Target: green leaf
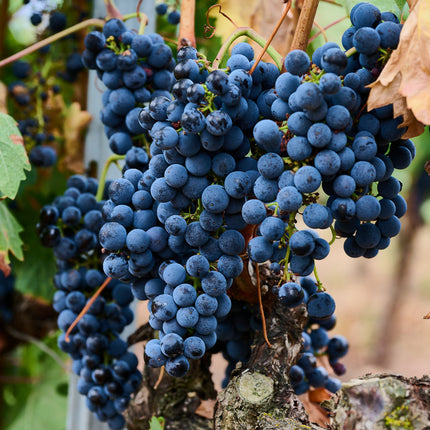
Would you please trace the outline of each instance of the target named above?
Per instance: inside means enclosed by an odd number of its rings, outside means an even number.
[[[165,421],[163,417],[157,417],[153,416],[149,422],[150,426],[149,430],[163,430]]]
[[[51,300],[55,290],[53,284],[53,279],[56,272],[56,264],[52,248],[47,248],[42,246],[35,232],[35,223],[31,223],[22,236],[25,245],[24,250],[24,262],[13,261],[13,268],[15,279],[15,289],[23,293],[29,293],[36,296]],[[39,282],[33,282],[36,278]]]
[[[19,188],[20,182],[26,178],[24,170],[30,170],[31,168],[26,151],[23,144],[23,140],[20,132],[16,125],[16,121],[10,116],[0,112],[0,196],[1,197],[15,198]]]
[[[20,368],[2,368],[3,374],[10,375],[11,381],[16,377],[19,383],[4,384],[0,392],[3,396],[2,413],[2,425],[8,430],[40,429],[49,430],[60,430],[65,428],[67,409],[67,396],[66,394],[69,376],[61,367],[35,345],[29,344],[15,350],[13,355],[20,364]],[[42,341],[60,354],[62,359],[66,360],[67,356],[57,349],[55,337]]]
[[[395,0],[395,2],[398,7],[400,11],[402,11],[406,3],[406,0]]]
[[[0,256],[3,255],[7,264],[10,262],[9,253],[10,252],[19,260],[23,260],[22,241],[19,235],[23,229],[12,214],[7,206],[5,201],[0,201]]]

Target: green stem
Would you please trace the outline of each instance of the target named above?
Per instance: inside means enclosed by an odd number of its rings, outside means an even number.
[[[279,283],[279,286],[283,281],[288,283],[291,279],[292,275],[288,270],[288,265],[291,252],[291,247],[290,249],[289,243],[286,254],[286,255],[284,259],[284,274]],[[289,218],[287,231],[288,241],[296,229],[295,227],[295,223],[294,223],[297,212],[292,212]]]
[[[140,11],[139,17],[140,15],[140,24],[138,32],[139,36],[140,35],[144,34],[145,29],[148,22],[148,18],[147,15],[141,12]]]
[[[105,163],[100,177],[96,198],[97,201],[101,201],[103,197],[103,194],[105,186],[107,173],[109,168],[112,163],[117,163],[117,161],[126,158],[124,157],[126,156],[113,154],[107,159]]]
[[[247,27],[240,27],[232,33],[222,46],[213,62],[213,68],[217,69],[220,63],[230,47],[234,41],[240,37],[245,36],[251,39],[264,48],[266,44],[265,39],[253,30]],[[283,65],[282,62],[282,56],[272,47],[268,47],[267,52],[274,61],[280,71]]]
[[[345,53],[346,57],[348,58],[355,54],[356,52],[357,54],[357,49],[354,47],[351,48],[347,51]]]
[[[333,226],[331,224],[330,229],[332,234],[332,238],[329,243],[329,245],[331,245],[335,242],[336,238],[337,237],[336,232]]]
[[[131,13],[123,15],[122,20],[125,21],[126,21],[133,18],[137,18],[139,16],[137,15],[146,17],[146,15],[144,13],[140,12],[135,12]]]
[[[38,50],[43,47],[63,38],[78,31],[86,28],[90,26],[103,27],[106,21],[99,19],[88,19],[71,27],[53,35],[34,44],[30,46],[7,58],[0,61],[0,68]]]
[[[322,284],[322,283],[319,278],[316,266],[314,266],[314,270],[313,271],[316,281],[318,289],[318,291],[325,291],[325,289]]]

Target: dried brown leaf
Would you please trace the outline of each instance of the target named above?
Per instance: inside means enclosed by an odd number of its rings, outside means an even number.
[[[210,399],[206,400],[202,400],[200,404],[194,413],[205,418],[209,419],[213,419],[214,413],[214,409],[216,404],[216,400],[214,399]]]
[[[424,132],[424,124],[430,124],[430,2],[426,0],[417,0],[402,30],[398,48],[393,52],[377,81],[371,85],[372,89],[369,96],[368,105],[368,110],[394,103],[394,117],[403,115],[404,121],[402,125],[409,127],[405,137],[414,137]]]
[[[328,400],[330,399],[332,395],[329,391],[324,388],[316,388],[309,391],[309,399],[311,402],[320,403],[323,401]]]
[[[92,118],[90,114],[86,111],[82,110],[80,104],[75,102],[70,105],[65,114],[64,127],[64,144],[65,156],[63,162],[63,167],[75,173],[82,173],[84,170],[83,156],[84,158],[84,138],[83,133],[89,124]]]
[[[298,396],[300,400],[303,404],[311,422],[324,426],[328,423],[329,419],[327,411],[322,408],[319,404],[314,402],[310,400],[310,395],[308,393]]]

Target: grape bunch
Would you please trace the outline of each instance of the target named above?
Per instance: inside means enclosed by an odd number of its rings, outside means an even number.
[[[55,118],[56,110],[52,105],[60,105],[53,99],[61,97],[59,92],[68,90],[67,85],[75,82],[84,68],[80,55],[77,51],[77,41],[75,35],[70,35],[67,40],[63,40],[52,46],[48,45],[43,47],[37,52],[37,56],[12,62],[11,73],[14,80],[8,84],[9,96],[13,103],[11,112],[18,121],[18,126],[23,137],[31,164],[36,167],[51,167],[57,162],[57,148],[61,141],[58,135],[59,127]],[[43,14],[49,15],[47,28],[41,28],[37,38],[42,39],[50,34],[62,31],[67,25],[66,15],[59,10],[51,11],[35,11],[30,19],[33,24],[37,26],[41,23]],[[76,12],[80,13],[78,8]]]
[[[87,68],[96,70],[99,78],[107,88],[103,95],[103,108],[100,114],[101,121],[104,125],[110,148],[116,154],[126,156],[126,164],[131,167],[144,168],[149,159],[142,147],[145,143],[143,132],[137,121],[137,116],[143,106],[153,98],[159,96],[170,97],[170,91],[175,80],[172,71],[175,64],[171,49],[158,34],[143,35],[127,30],[123,22],[118,19],[110,19],[104,26],[102,32],[92,31],[85,38],[85,49],[82,55],[83,61]]]
[[[137,169],[126,169],[122,178],[112,182],[109,191],[109,198],[103,209],[107,222],[100,231],[99,240],[104,249],[110,252],[104,261],[105,272],[108,276],[132,283],[132,290],[139,299],[149,298],[150,325],[160,333],[159,338],[148,343],[145,350],[147,361],[153,366],[164,365],[168,374],[181,377],[189,368],[188,359],[199,358],[217,342],[216,328],[229,312],[232,304],[227,292],[235,278],[243,272],[243,262],[240,255],[245,249],[245,239],[240,230],[247,225],[241,218],[240,211],[251,183],[244,171],[236,170],[236,164],[243,163],[243,168],[256,167],[256,161],[246,156],[250,148],[249,140],[226,112],[215,108],[214,97],[220,84],[225,96],[225,106],[237,111],[232,114],[236,123],[246,116],[248,103],[233,79],[228,83],[228,74],[218,71],[209,74],[200,67],[196,50],[192,48],[184,48],[178,52],[178,63],[173,71],[178,81],[172,88],[174,100],[161,96],[155,97],[139,115],[141,127],[152,137],[149,167],[142,172]],[[259,88],[271,88],[278,73],[275,66],[261,63]],[[243,173],[249,182],[247,191],[241,189],[240,180]],[[245,85],[252,85],[247,73],[237,79],[246,79]],[[235,91],[236,99],[230,100],[229,88]],[[249,98],[251,109],[258,105]],[[220,182],[211,184],[212,176]],[[245,124],[241,127],[251,128],[253,124]],[[181,125],[184,131],[177,131]]]
[[[97,289],[107,281],[102,269],[102,255],[97,236],[103,223],[103,218],[100,210],[103,203],[96,202],[97,181],[77,174],[69,178],[64,195],[55,199],[52,205],[47,205],[42,208],[38,230],[43,245],[53,248],[57,263],[58,271],[53,281],[57,289],[53,299],[53,307],[58,313],[58,327],[63,331],[58,340],[59,347],[73,358],[73,370],[79,377],[77,388],[79,393],[86,396],[86,404],[99,420],[106,421],[111,429],[122,429],[125,422],[122,414],[128,405],[131,395],[140,385],[141,375],[137,368],[138,361],[135,354],[127,351],[127,343],[119,337],[124,328],[133,321],[133,313],[129,306],[134,298],[129,286],[117,280],[110,281],[94,301],[89,302]],[[86,306],[90,307],[71,331],[68,340],[65,334]]]
[[[14,277],[11,275],[7,276],[0,270],[0,324],[7,324],[11,322],[13,317],[13,309],[14,287]]]
[[[318,279],[314,262],[326,258],[336,237],[345,237],[344,248],[347,256],[372,258],[400,231],[400,218],[406,211],[406,201],[400,196],[401,184],[393,175],[394,170],[407,167],[416,153],[411,141],[403,138],[402,118],[394,118],[392,105],[366,112],[368,85],[375,80],[398,41],[399,25],[392,14],[382,14],[363,2],[350,12],[354,27],[345,31],[343,42],[346,52],[331,42],[317,49],[311,59],[302,51],[291,51],[284,60],[286,72],[281,74],[274,64],[254,61],[254,51],[248,43],[235,44],[224,69],[213,69],[193,47],[179,49],[176,61],[159,35],[135,35],[118,18],[108,21],[101,32],[91,32],[86,38],[83,60],[87,68],[95,69],[108,89],[104,94],[101,116],[112,152],[126,157],[122,177],[111,182],[106,201],[82,210],[79,199],[96,185],[77,176],[71,178],[67,192],[49,210],[39,230],[43,244],[53,247],[59,261],[58,302],[68,297],[68,272],[85,276],[92,270],[100,270],[100,260],[106,277],[112,278],[105,300],[128,304],[132,295],[139,300],[148,300],[149,324],[159,335],[145,345],[145,361],[152,367],[165,366],[166,373],[177,378],[186,374],[192,360],[200,359],[206,352],[222,351],[229,362],[227,377],[236,362],[248,360],[252,331],[260,328],[260,322],[252,306],[234,298],[235,279],[241,275],[246,263],[267,264],[280,281],[271,292],[289,309],[305,304],[310,320],[303,335],[304,343],[301,359],[289,374],[296,393],[303,393],[311,386],[337,391],[339,382],[316,364],[315,355],[326,354],[335,373],[341,375],[345,368],[338,360],[347,353],[348,343],[341,335],[330,338],[327,332],[335,326],[335,301]],[[118,402],[107,394],[89,405],[104,420]],[[78,357],[84,395],[87,387],[87,365]],[[106,373],[115,380],[116,363],[129,360],[111,354],[114,366]],[[330,229],[333,238],[330,242],[315,231]],[[83,296],[88,300],[90,287],[82,281]],[[60,320],[64,329],[73,322],[71,316]],[[135,366],[125,376],[137,381]],[[299,215],[307,228],[297,228]],[[116,336],[122,329],[121,324],[112,328]],[[94,210],[94,220],[85,219]],[[314,273],[317,281],[307,277]],[[365,48],[371,42],[377,47]]]

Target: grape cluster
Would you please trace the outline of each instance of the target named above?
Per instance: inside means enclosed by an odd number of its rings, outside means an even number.
[[[14,277],[11,275],[7,276],[0,270],[0,324],[5,323],[5,324],[10,323],[13,317],[13,308],[14,286]]]
[[[283,62],[287,72],[280,74],[276,66],[265,62],[255,64],[253,48],[248,43],[235,44],[224,70],[207,68],[207,61],[192,47],[179,49],[176,66],[171,51],[158,35],[136,35],[115,18],[107,22],[102,32],[92,32],[85,39],[84,64],[90,69],[96,69],[99,77],[108,88],[103,97],[104,107],[101,114],[112,152],[126,156],[123,176],[109,184],[108,198],[102,207],[97,205],[97,230],[91,230],[85,223],[86,213],[76,213],[79,221],[61,232],[52,222],[45,223],[40,233],[45,244],[53,246],[58,258],[75,246],[76,229],[83,226],[91,231],[91,246],[103,249],[103,269],[106,276],[131,285],[131,292],[139,300],[148,300],[151,327],[158,332],[158,338],[147,342],[144,360],[152,367],[164,366],[168,375],[183,376],[189,369],[189,360],[200,359],[208,351],[222,351],[229,361],[228,373],[238,361],[247,361],[252,331],[260,327],[252,307],[230,298],[235,278],[242,274],[245,260],[256,264],[270,262],[270,268],[281,279],[272,292],[289,309],[305,303],[310,319],[305,331],[303,353],[290,378],[298,394],[312,386],[336,391],[340,383],[316,365],[314,355],[327,354],[332,367],[337,375],[345,370],[338,360],[347,354],[348,344],[341,335],[330,338],[327,331],[335,327],[335,303],[319,282],[306,278],[315,271],[315,261],[328,257],[331,244],[314,230],[332,229],[333,240],[338,236],[346,237],[344,251],[352,257],[373,257],[400,231],[400,218],[406,210],[405,200],[399,194],[401,183],[392,176],[394,169],[406,168],[416,154],[412,141],[402,139],[405,129],[399,128],[402,118],[394,118],[392,105],[366,112],[368,85],[375,80],[398,39],[387,35],[401,31],[392,14],[381,14],[371,22],[369,17],[379,14],[366,4],[358,4],[351,13],[353,30],[347,30],[342,38],[346,52],[331,42],[314,51],[312,62],[305,52],[292,50]],[[79,206],[74,176],[71,187],[56,204],[63,223],[69,223],[69,205],[71,213]],[[299,230],[296,223],[299,214],[307,228]],[[326,201],[320,198],[321,189],[329,197]],[[141,147],[149,141],[148,153]],[[70,269],[65,262],[62,271]],[[376,48],[365,47],[372,42]]]
[[[330,338],[328,331],[332,330],[336,324],[336,318],[334,314],[334,300],[326,293],[318,293],[318,285],[312,278],[306,277],[302,277],[300,283],[300,287],[303,292],[303,301],[306,303],[310,316],[306,329],[302,332],[302,341],[303,345],[297,364],[293,365],[290,371],[290,380],[294,388],[296,394],[300,395],[308,391],[310,387],[319,388],[324,387],[329,391],[334,393],[341,387],[340,381],[336,378],[329,376],[326,368],[322,365],[318,366],[317,357],[324,355],[328,355],[329,363],[336,375],[342,375],[345,371],[345,366],[338,360],[347,354],[349,346],[347,340],[341,335],[334,336]],[[282,302],[285,296],[280,297]]]
[[[226,293],[234,278],[241,274],[244,266],[240,255],[245,249],[245,239],[240,231],[246,224],[239,213],[251,186],[251,179],[244,171],[249,167],[255,169],[254,177],[258,176],[256,160],[246,157],[251,145],[241,128],[251,128],[253,123],[245,124],[248,106],[258,109],[249,92],[252,83],[248,73],[229,75],[221,71],[209,73],[200,65],[195,48],[184,48],[178,52],[178,63],[173,71],[178,81],[172,88],[174,100],[161,96],[155,97],[139,116],[141,126],[152,138],[150,149],[151,160],[147,170],[126,169],[122,178],[112,182],[109,191],[109,198],[103,209],[107,222],[100,231],[99,238],[101,245],[110,252],[104,263],[105,274],[132,283],[132,290],[139,299],[149,298],[151,327],[160,331],[160,339],[149,342],[145,350],[148,362],[153,366],[166,364],[166,371],[173,376],[181,376],[189,369],[188,359],[200,358],[206,350],[212,348],[217,340],[216,330],[219,322],[230,312],[231,300]],[[259,88],[270,88],[279,73],[275,67],[261,62]],[[215,109],[215,95],[221,96],[219,101],[227,110]],[[246,43],[235,50],[245,49],[253,56],[252,48]],[[247,179],[247,189],[242,189],[242,177]],[[230,90],[235,91],[235,99],[231,99]],[[238,85],[243,85],[246,98]]]
[[[125,326],[133,322],[133,313],[129,306],[134,298],[130,290],[130,286],[115,280],[110,281],[93,303],[89,303],[96,290],[107,280],[102,270],[102,256],[97,236],[103,223],[101,210],[102,203],[96,202],[97,181],[76,175],[69,178],[66,191],[63,196],[56,198],[53,203],[42,208],[38,228],[42,243],[46,246],[53,247],[58,269],[53,282],[57,289],[53,301],[53,307],[59,313],[58,326],[64,332],[58,339],[58,346],[73,358],[73,372],[80,376],[77,387],[79,393],[85,395],[88,408],[102,421],[106,421],[111,429],[122,429],[125,423],[122,413],[128,405],[131,394],[137,390],[141,380],[141,375],[137,368],[137,357],[132,353],[127,351],[127,343],[119,337]],[[91,306],[70,333],[70,339],[66,340],[65,334],[87,304]]]
[[[57,154],[55,149],[51,146],[55,139],[54,135],[50,132],[51,124],[48,116],[44,116],[42,124],[37,117],[36,106],[39,98],[44,108],[49,93],[53,94],[53,87],[46,84],[46,80],[32,73],[32,66],[28,61],[19,60],[12,64],[12,73],[19,80],[9,83],[8,88],[9,94],[19,111],[23,111],[17,118],[23,115],[23,119],[18,119],[18,127],[24,139],[25,146],[29,152],[29,159],[32,165],[36,167],[49,167],[55,164],[57,160]],[[34,85],[36,80],[38,86]]]
[[[142,129],[137,122],[137,117],[143,105],[158,96],[170,97],[170,91],[174,82],[174,77],[172,71],[175,64],[171,49],[159,34],[139,35],[126,29],[124,23],[118,19],[110,19],[104,26],[102,32],[94,31],[88,34],[85,39],[85,50],[82,55],[83,61],[87,68],[96,70],[99,78],[107,88],[103,95],[103,108],[100,114],[101,121],[105,126],[105,131],[109,141],[110,148],[115,154],[126,155],[126,162],[129,167],[143,168],[148,158],[142,147],[145,142]]]
[[[67,41],[57,42],[60,47],[47,45],[39,50],[37,57],[28,60],[19,60],[12,63],[11,72],[15,80],[9,83],[8,88],[10,98],[13,102],[12,113],[14,118],[18,119],[18,125],[28,152],[31,164],[36,167],[51,167],[57,162],[57,152],[55,146],[60,142],[56,138],[58,128],[54,117],[53,100],[67,84],[75,82],[84,68],[80,55],[76,50],[76,37],[72,34]],[[43,39],[49,33],[56,33],[64,29],[66,25],[66,15],[60,11],[51,11],[49,15],[48,26],[38,36]],[[31,17],[31,22],[38,26],[42,21],[42,14],[36,11]],[[51,51],[49,62],[47,57]],[[52,51],[55,52],[53,61]],[[48,14],[48,10],[41,12]]]

